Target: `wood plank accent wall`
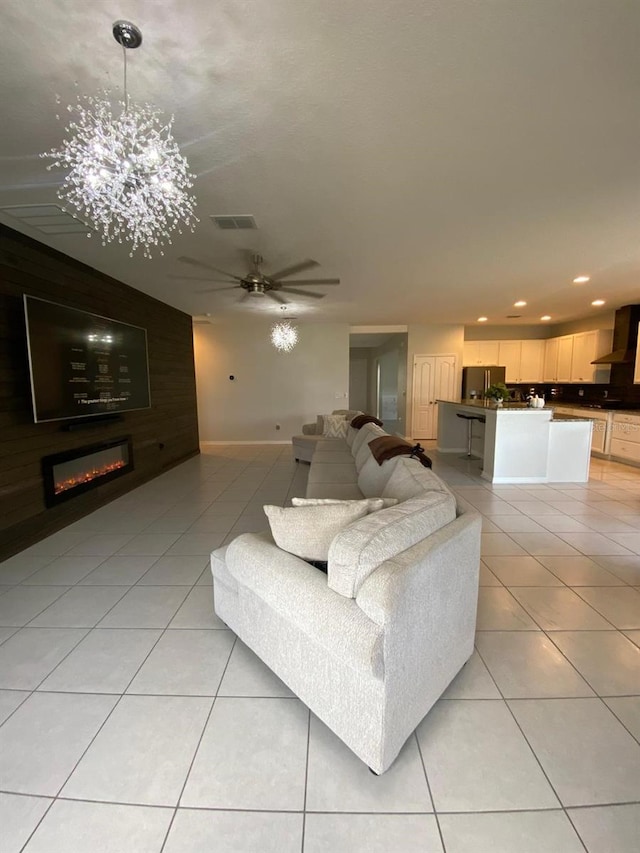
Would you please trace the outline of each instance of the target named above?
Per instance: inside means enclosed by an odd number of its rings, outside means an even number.
[[[0,560],[5,558],[83,516],[183,460],[199,452],[196,397],[191,317],[153,298],[0,224]],[[121,422],[94,425],[73,431],[61,431],[62,422],[35,424],[33,420],[23,304],[23,293],[147,328],[151,397],[151,409],[123,413]],[[40,467],[41,457],[126,434],[132,436],[135,470],[51,509],[46,509]]]

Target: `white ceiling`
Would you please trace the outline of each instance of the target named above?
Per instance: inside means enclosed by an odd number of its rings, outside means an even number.
[[[193,315],[208,312],[219,322],[231,315],[282,314],[273,300],[248,299],[241,306],[234,291],[215,296],[194,293],[207,284],[169,279],[166,274],[194,273],[176,260],[184,254],[242,274],[248,253],[257,249],[265,258],[267,272],[310,256],[322,265],[302,277],[341,277],[340,287],[313,288],[328,293],[322,301],[295,297],[288,312],[308,322],[346,321],[353,324],[472,323],[483,313],[491,323],[534,323],[546,312],[557,322],[590,315],[592,298],[602,297],[609,308],[640,300],[640,2],[634,0],[334,0],[123,0],[119,3],[64,0],[36,4],[33,0],[1,0],[0,90],[3,124],[0,146],[0,206],[54,202],[57,176],[38,155],[60,143],[63,125],[54,115],[79,94],[122,85],[122,55],[110,32],[113,21],[124,17],[143,29],[143,47],[129,53],[129,93],[134,100],[151,101],[175,118],[174,134],[195,173],[200,224],[195,234],[179,236],[163,257],[130,259],[126,248],[77,235],[44,236],[2,212],[0,220]],[[208,217],[212,214],[254,214],[257,231],[218,231]],[[587,285],[571,284],[581,272],[592,275]],[[527,309],[513,311],[516,298],[528,300]],[[520,321],[504,319],[509,313],[522,313]]]

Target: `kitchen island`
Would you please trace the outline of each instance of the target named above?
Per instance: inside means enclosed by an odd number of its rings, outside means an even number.
[[[554,416],[552,408],[533,409],[518,403],[497,404],[489,401],[467,400],[460,402],[438,400],[438,450],[443,453],[454,453],[465,455],[467,451],[468,420],[460,415],[482,418],[484,422],[473,420],[472,453],[482,460],[482,477],[495,484],[509,484],[563,482],[587,482],[589,475],[592,429],[591,421],[581,417]]]

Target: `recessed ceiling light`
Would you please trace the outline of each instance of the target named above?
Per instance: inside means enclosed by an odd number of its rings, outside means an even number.
[[[527,305],[527,302],[523,300],[519,300],[514,303],[514,307],[523,307]]]
[[[549,315],[544,315],[540,317],[541,322],[542,321],[547,321],[551,320],[551,316]]]
[[[597,299],[591,302],[592,306],[601,306],[605,304],[605,300],[601,299]]]
[[[580,284],[588,282],[591,278],[588,276],[582,275],[573,279],[573,283]]]
[[[483,316],[480,317],[476,319],[478,320],[476,321],[481,322],[485,322],[489,319],[487,317]]]

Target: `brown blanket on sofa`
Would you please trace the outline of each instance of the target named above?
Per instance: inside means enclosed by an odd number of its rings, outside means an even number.
[[[369,441],[369,447],[374,457],[380,466],[385,461],[399,455],[408,455],[419,460],[424,467],[432,468],[432,462],[418,442],[414,447],[404,440],[396,436],[383,436]]]
[[[354,417],[351,421],[350,425],[354,428],[358,430],[362,428],[365,424],[369,423],[373,423],[379,426],[383,426],[383,422],[374,416],[366,414],[361,414]]]

